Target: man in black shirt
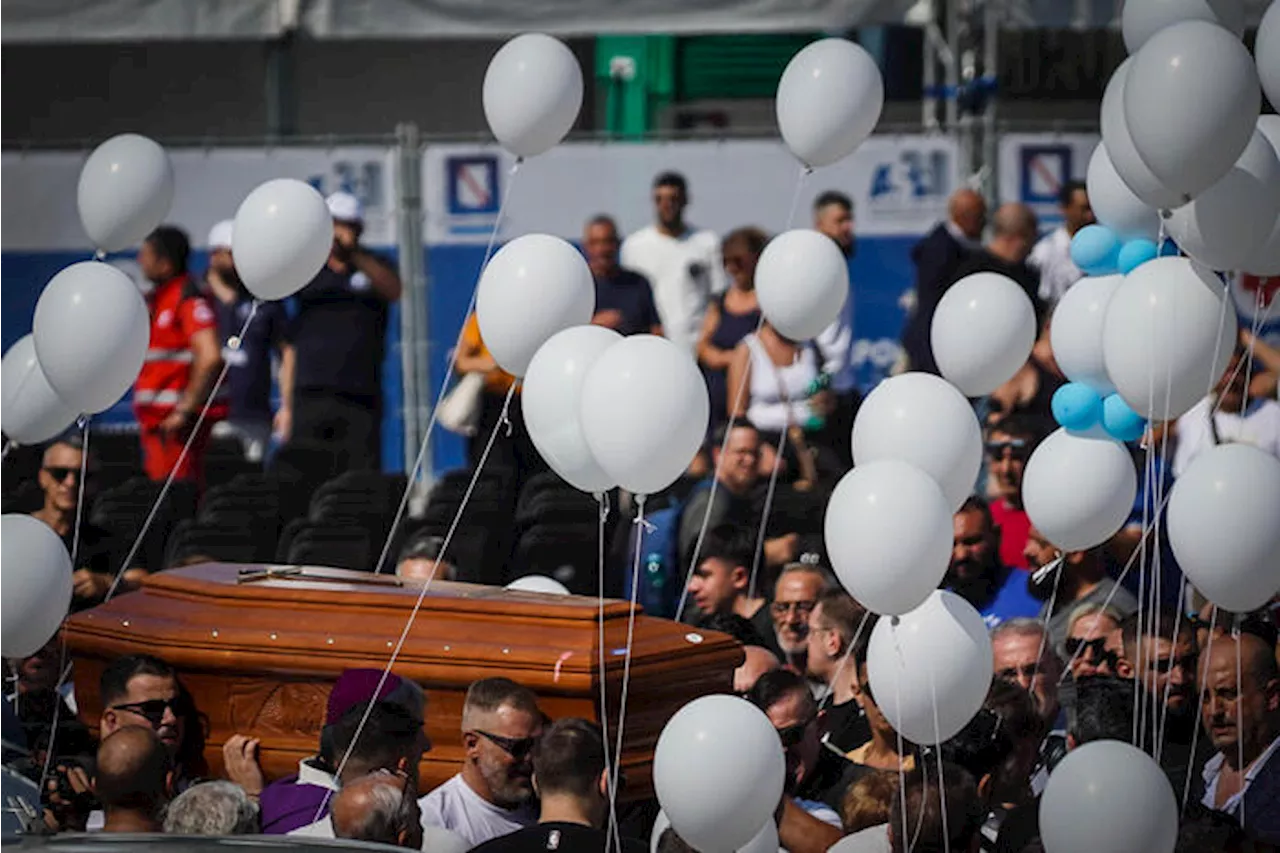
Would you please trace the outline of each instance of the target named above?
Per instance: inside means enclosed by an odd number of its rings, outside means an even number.
[[[863,621],[867,611],[841,589],[830,589],[821,594],[809,617],[808,650],[806,664],[809,678],[821,683],[829,697],[824,696],[825,709],[820,716],[823,730],[822,740],[827,747],[842,756],[869,741],[871,736],[869,724],[854,696],[855,666],[852,649],[855,640],[865,645],[871,632]]]
[[[37,479],[44,494],[44,504],[31,515],[47,524],[62,540],[69,555],[74,551],[72,612],[82,610],[101,602],[121,567],[118,562],[125,557],[124,545],[110,531],[88,523],[87,513],[78,513],[81,496],[80,479],[85,460],[79,436],[70,435],[53,441],[45,450]],[[122,589],[135,588],[145,574],[142,568],[131,568],[122,578]],[[85,472],[90,479],[97,468],[91,455]],[[78,547],[75,541],[75,525],[79,514],[80,532]]]
[[[609,804],[604,742],[599,728],[593,723],[577,718],[565,718],[556,722],[546,729],[533,751],[533,784],[540,799],[541,809],[538,824],[489,841],[475,848],[476,853],[525,853],[529,851],[558,851],[562,853],[598,853],[605,848]],[[647,846],[638,841],[622,838],[623,853],[643,853]]]
[[[381,367],[390,304],[399,299],[402,287],[398,274],[388,261],[366,250],[359,242],[364,221],[360,203],[351,193],[335,192],[326,199],[334,224],[334,238],[330,258],[314,279],[295,295],[297,311],[289,331],[290,346],[285,349],[280,374],[282,405],[276,417],[277,432],[295,442],[331,447],[342,467],[353,469],[380,467],[381,391]]]
[[[999,206],[992,218],[992,237],[983,248],[969,255],[958,263],[953,274],[952,283],[977,272],[992,272],[1007,276],[1019,284],[1027,294],[1039,316],[1042,312],[1042,304],[1039,298],[1039,274],[1026,263],[1038,237],[1036,216],[1030,208],[1021,203],[1011,202]]]
[[[616,224],[610,216],[597,215],[588,222],[584,230],[583,246],[595,283],[596,305],[592,323],[615,330],[625,336],[646,333],[662,336],[663,331],[649,280],[639,273],[622,267],[618,264],[620,241]]]

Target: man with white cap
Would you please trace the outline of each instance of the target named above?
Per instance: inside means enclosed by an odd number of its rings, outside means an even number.
[[[359,245],[363,224],[362,204],[353,194],[340,191],[329,195],[326,202],[334,222],[334,237],[330,257],[313,280],[295,295],[297,311],[289,326],[290,349],[286,350],[281,369],[282,407],[276,418],[276,431],[293,442],[325,446],[334,451],[339,464],[349,469],[380,467],[381,373],[389,305],[399,299],[402,286],[394,265]]]
[[[209,265],[204,277],[209,290],[213,294],[223,359],[228,368],[225,386],[228,392],[229,412],[227,419],[218,423],[212,432],[215,437],[229,436],[239,439],[243,443],[246,460],[261,462],[270,441],[272,426],[271,394],[272,386],[272,354],[283,361],[287,316],[282,302],[264,301],[253,311],[254,297],[245,286],[235,269],[232,251],[233,220],[224,220],[213,226],[208,237]]]

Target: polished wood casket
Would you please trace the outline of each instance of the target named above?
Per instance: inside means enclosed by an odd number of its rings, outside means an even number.
[[[251,566],[207,563],[151,575],[139,590],[67,619],[65,637],[74,662],[76,696],[83,721],[96,728],[101,711],[97,682],[105,664],[118,655],[145,651],[174,665],[209,725],[205,756],[214,774],[222,770],[221,746],[235,733],[261,738],[260,759],[269,779],[296,772],[298,761],[316,752],[330,686],[344,668],[385,666],[419,597],[421,585],[389,576],[320,567]],[[600,722],[599,601],[595,598],[520,592],[473,584],[434,582],[427,592],[392,671],[424,686],[428,699],[426,728],[433,745],[421,764],[422,790],[428,790],[457,772],[463,756],[460,725],[464,694],[471,681],[501,674],[532,688],[549,717],[580,716]],[[664,724],[683,704],[700,695],[731,691],[733,671],[744,660],[741,648],[731,637],[640,614],[636,616],[622,764],[628,799],[651,795],[651,756]],[[615,737],[625,658],[629,603],[607,599],[603,615],[610,740]]]

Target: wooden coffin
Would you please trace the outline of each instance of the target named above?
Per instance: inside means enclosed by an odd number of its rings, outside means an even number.
[[[174,664],[209,725],[205,754],[212,772],[222,772],[221,746],[234,733],[261,738],[261,762],[269,779],[295,772],[299,760],[316,752],[330,685],[346,667],[385,667],[419,597],[420,585],[362,572],[316,567],[277,567],[208,563],[151,575],[140,590],[69,618],[64,633],[75,664],[75,690],[82,720],[96,728],[102,710],[97,684],[104,664],[119,655],[145,651]],[[518,592],[472,584],[435,582],[426,595],[392,671],[417,682],[427,690],[426,729],[434,746],[421,763],[422,790],[428,790],[458,772],[463,755],[460,726],[464,694],[473,680],[502,674],[534,689],[543,710],[553,718],[576,716],[599,721],[599,601],[593,598]],[[664,724],[684,703],[702,694],[731,691],[733,670],[744,660],[741,648],[731,637],[640,614],[636,617],[622,763],[630,799],[651,795],[651,756]],[[625,657],[629,604],[609,599],[603,611],[610,740],[615,737]]]

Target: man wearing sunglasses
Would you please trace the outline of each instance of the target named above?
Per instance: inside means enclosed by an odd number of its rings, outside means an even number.
[[[38,482],[44,497],[43,505],[31,515],[44,522],[61,538],[69,553],[76,550],[76,564],[73,568],[73,611],[85,609],[101,602],[111,584],[125,554],[122,544],[111,532],[88,522],[86,513],[81,515],[78,549],[75,544],[75,525],[81,498],[81,474],[86,465],[80,436],[69,435],[52,442],[44,451]],[[146,570],[135,568],[125,572],[122,585],[127,589],[136,587]],[[87,466],[87,476],[91,479],[97,467],[91,454]],[[85,483],[85,497],[90,499],[89,483]]]
[[[536,823],[537,813],[532,804],[534,798],[532,752],[543,729],[543,716],[531,691],[507,678],[491,678],[476,681],[469,687],[462,712],[462,739],[466,754],[462,771],[421,799],[423,825],[445,828],[459,835],[473,846]]]
[[[145,725],[157,734],[172,759],[177,760],[185,739],[187,723],[193,712],[188,695],[178,681],[176,671],[164,661],[151,655],[139,654],[118,658],[105,669],[100,679],[100,697],[104,708],[100,720],[100,734],[104,738],[120,728],[132,725]]]
[[[606,846],[607,834],[604,829],[608,815],[609,802],[604,741],[599,727],[584,719],[566,718],[554,722],[540,738],[533,752],[533,781],[542,805],[538,824],[492,840],[476,848],[477,853],[522,853],[538,851],[560,851],[564,853],[595,853],[612,849]],[[623,837],[620,842],[623,853],[641,853],[648,848],[642,842]]]
[[[993,520],[1000,532],[999,556],[1003,565],[1024,569],[1029,567],[1024,554],[1030,521],[1022,502],[1022,481],[1026,463],[1035,447],[1049,433],[1049,425],[1039,418],[1021,413],[1014,413],[1004,417],[989,428],[985,447],[987,471],[993,496],[990,507]]]
[[[1085,605],[1108,606],[1112,612],[1113,625],[1099,625],[1099,630],[1089,631],[1089,638],[1102,637],[1119,626],[1119,621],[1138,609],[1137,599],[1124,587],[1119,585],[1108,575],[1103,556],[1103,546],[1087,550],[1062,553],[1034,527],[1029,527],[1025,552],[1027,562],[1033,573],[1061,557],[1060,566],[1044,576],[1038,584],[1032,583],[1030,590],[1033,595],[1047,601],[1039,616],[1047,625],[1054,648],[1062,648],[1074,622],[1077,609]],[[1069,651],[1066,660],[1071,660]]]

